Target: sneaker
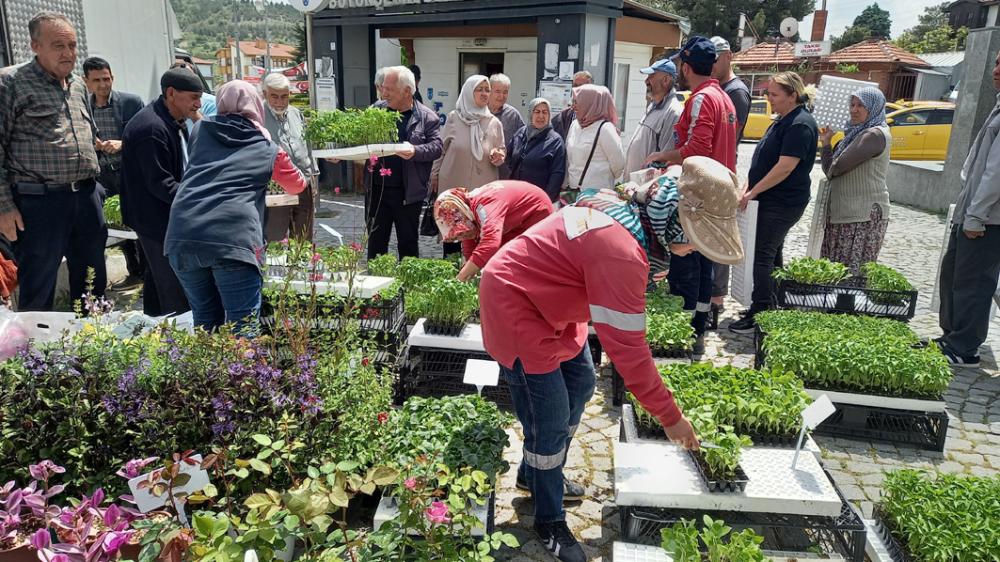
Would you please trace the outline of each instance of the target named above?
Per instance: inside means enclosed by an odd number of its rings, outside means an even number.
[[[587,558],[582,548],[569,529],[565,521],[557,521],[549,523],[535,524],[534,529],[540,541],[545,547],[557,559],[564,562],[586,562]]]
[[[962,367],[976,368],[980,366],[980,356],[976,355],[968,356],[962,356],[958,354],[951,348],[945,344],[940,344],[942,352],[951,366]]]
[[[564,502],[571,501],[578,501],[583,500],[586,496],[586,491],[583,486],[568,479],[564,478]],[[527,491],[530,491],[526,481],[519,476],[516,478],[516,488]]]
[[[753,316],[748,315],[736,321],[729,325],[729,330],[734,333],[741,334],[753,334],[758,326]]]

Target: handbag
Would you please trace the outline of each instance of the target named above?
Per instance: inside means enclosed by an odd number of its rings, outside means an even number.
[[[583,190],[583,183],[592,161],[600,136],[601,131],[604,124],[608,121],[603,119],[599,126],[590,152],[578,183],[577,190]]]
[[[433,215],[434,205],[434,199],[424,201],[424,205],[419,227],[419,234],[423,236],[439,236],[439,230]]]

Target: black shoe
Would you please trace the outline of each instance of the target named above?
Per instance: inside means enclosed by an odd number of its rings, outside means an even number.
[[[757,327],[757,323],[752,315],[748,315],[732,323],[729,327],[729,331],[739,334],[753,334]]]
[[[586,556],[582,548],[569,529],[564,520],[549,523],[535,524],[534,529],[542,545],[559,560],[565,562],[587,562]]]
[[[697,336],[692,347],[692,359],[696,361],[700,361],[704,355],[706,350],[704,340],[704,336]]]
[[[951,366],[962,367],[976,368],[980,366],[980,355],[963,356],[958,354],[949,346],[943,342],[939,344],[942,352]]]
[[[137,286],[143,282],[143,278],[141,275],[137,275],[129,274],[126,278],[112,285],[112,289],[116,290],[120,290]]]
[[[583,486],[568,479],[564,478],[564,494],[563,501],[582,501],[586,496],[586,491]],[[516,480],[516,488],[527,491],[530,491],[526,481],[519,475]]]

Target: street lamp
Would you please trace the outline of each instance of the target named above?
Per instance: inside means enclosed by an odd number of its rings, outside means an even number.
[[[264,63],[265,71],[265,76],[271,72],[271,49],[269,31],[269,22],[265,12],[266,4],[265,0],[253,0],[255,8],[260,14],[264,15],[265,33],[265,40],[266,46]]]

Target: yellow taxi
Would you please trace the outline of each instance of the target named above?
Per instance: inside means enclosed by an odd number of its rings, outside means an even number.
[[[743,136],[744,140],[758,140],[762,138],[767,129],[773,121],[773,113],[769,101],[765,98],[752,98],[746,125]]]
[[[899,110],[887,115],[887,120],[892,136],[891,158],[895,160],[945,160],[952,127],[955,105],[951,104],[935,105],[919,105]]]
[[[691,94],[690,90],[686,90],[682,91],[677,91],[676,96],[677,100],[682,104],[686,103],[687,99],[690,98]]]

